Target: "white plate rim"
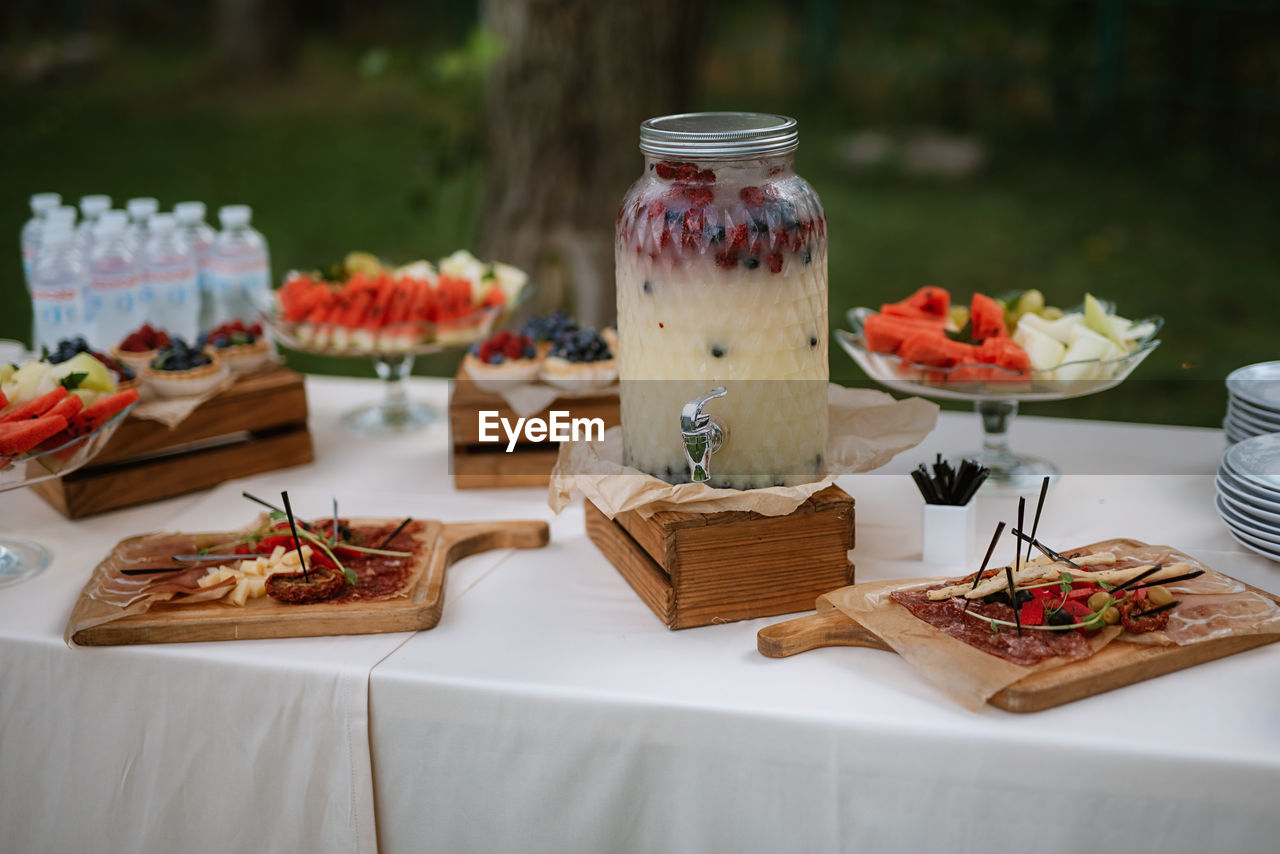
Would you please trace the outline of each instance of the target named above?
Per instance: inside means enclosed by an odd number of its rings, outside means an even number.
[[[1255,528],[1239,513],[1226,504],[1223,496],[1215,496],[1215,507],[1224,522],[1242,534],[1247,535],[1265,543],[1270,547],[1280,550],[1280,532],[1273,534],[1270,530],[1263,528]]]
[[[1225,383],[1230,394],[1236,397],[1266,408],[1273,408],[1272,403],[1264,399],[1259,399],[1241,391],[1248,392],[1249,381],[1246,376],[1250,372],[1271,369],[1277,374],[1273,377],[1264,377],[1263,380],[1274,380],[1280,383],[1280,361],[1269,361],[1244,366],[1233,371],[1227,375]]]
[[[1277,525],[1277,534],[1280,534],[1280,512],[1276,512],[1256,506],[1251,503],[1246,502],[1245,497],[1240,495],[1228,484],[1217,482],[1215,484],[1218,494],[1222,496],[1230,507],[1247,517],[1254,516],[1264,523],[1272,523]]]

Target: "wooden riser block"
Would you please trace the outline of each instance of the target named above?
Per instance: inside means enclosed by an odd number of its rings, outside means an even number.
[[[457,489],[528,487],[546,486],[558,456],[558,443],[519,444],[508,454],[505,439],[500,443],[479,443],[479,411],[492,410],[513,425],[519,416],[511,410],[501,396],[478,388],[468,376],[464,368],[460,368],[451,390],[449,417],[454,481]],[[573,418],[601,418],[606,429],[621,424],[618,395],[614,394],[556,399],[546,409],[529,417],[548,419],[550,410],[568,411]]]
[[[678,629],[810,610],[815,597],[835,585],[853,584],[854,569],[847,556],[854,543],[854,500],[836,486],[817,493],[787,517],[767,517],[745,511],[704,514],[664,511],[645,519],[632,511],[610,520],[589,501],[583,502],[588,535],[642,599],[669,628]]]
[[[245,431],[262,432],[305,421],[309,417],[303,376],[295,372],[281,368],[240,379],[231,387],[200,405],[193,413],[172,429],[156,421],[131,418],[122,423],[105,447],[89,464],[93,467],[153,454],[166,449]]]
[[[253,435],[237,443],[132,463],[83,469],[66,477],[36,484],[31,488],[64,515],[72,519],[164,499],[211,487],[229,480],[310,462],[314,459],[311,434],[304,424],[271,433]]]

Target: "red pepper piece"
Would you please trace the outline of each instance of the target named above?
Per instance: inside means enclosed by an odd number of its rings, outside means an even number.
[[[1044,624],[1045,614],[1044,604],[1040,599],[1033,599],[1023,604],[1020,609],[1020,620],[1022,625],[1029,625],[1031,626]]]

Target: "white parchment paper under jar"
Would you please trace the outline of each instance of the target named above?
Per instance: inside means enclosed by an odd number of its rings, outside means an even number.
[[[850,389],[832,384],[829,388],[829,422],[826,476],[818,481],[795,486],[766,487],[748,490],[713,488],[703,483],[671,484],[622,464],[622,429],[617,427],[606,431],[602,442],[564,442],[550,481],[548,503],[558,513],[570,503],[573,491],[579,491],[610,519],[624,511],[634,511],[647,518],[656,512],[677,509],[690,512],[753,511],[766,516],[788,515],[812,495],[831,485],[838,476],[873,470],[887,463],[897,454],[917,445],[935,428],[939,406],[917,397],[899,401],[887,393],[865,389]]]

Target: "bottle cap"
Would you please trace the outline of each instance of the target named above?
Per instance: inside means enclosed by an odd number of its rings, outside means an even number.
[[[251,219],[252,209],[246,205],[230,205],[219,208],[219,219],[223,228],[236,228],[248,225]]]
[[[145,222],[149,217],[157,212],[159,207],[158,200],[152,197],[139,197],[128,200],[126,207],[129,218],[136,222]]]
[[[77,213],[76,207],[60,205],[52,208],[44,214],[46,232],[52,225],[64,226],[69,229],[73,228],[75,224]]]
[[[110,210],[103,212],[99,217],[94,232],[95,238],[99,238],[123,234],[127,226],[128,221],[127,214],[123,211]]]
[[[168,213],[157,213],[150,216],[148,223],[149,230],[156,233],[165,233],[173,231],[176,225],[176,221],[173,215]]]
[[[176,218],[181,224],[188,225],[198,223],[204,221],[206,214],[206,206],[204,202],[196,201],[186,201],[175,204],[173,211]]]
[[[109,195],[96,194],[83,196],[80,201],[80,208],[81,212],[86,219],[95,219],[111,208],[111,199]]]
[[[39,193],[31,196],[30,201],[31,211],[37,216],[42,215],[61,204],[61,195],[58,193]]]

